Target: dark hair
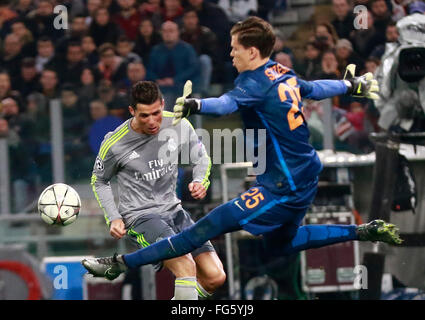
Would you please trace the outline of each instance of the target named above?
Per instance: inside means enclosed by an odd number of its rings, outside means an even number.
[[[183,15],[185,15],[190,12],[195,12],[195,13],[198,17],[198,13],[197,10],[193,7],[189,6],[185,8],[183,12]]]
[[[51,39],[49,36],[45,35],[42,36],[40,36],[37,41],[38,42],[51,42],[53,43],[52,37]]]
[[[115,47],[112,43],[106,42],[99,46],[98,51],[98,53],[101,57],[106,51],[110,50],[114,51],[115,54]]]
[[[71,47],[81,47],[81,42],[78,40],[74,40],[70,41],[67,45],[67,49]]]
[[[256,17],[250,17],[242,21],[238,22],[232,27],[231,31],[231,35],[237,35],[239,43],[245,48],[254,47],[258,49],[262,58],[270,57],[271,56],[276,39],[272,26],[267,22],[260,18]]]
[[[137,109],[137,104],[143,104],[148,105],[152,104],[158,100],[158,99],[162,100],[162,94],[160,90],[158,85],[154,82],[150,81],[140,81],[133,85],[131,95],[132,100],[130,105],[133,109]]]
[[[123,34],[119,36],[116,42],[116,44],[123,42],[131,43],[132,41],[125,35]]]
[[[365,63],[370,62],[372,62],[379,66],[381,62],[381,60],[377,57],[372,56],[368,57],[365,61]]]
[[[389,21],[391,22],[388,22],[386,28],[391,27],[396,27],[397,26],[397,22],[393,21]]]

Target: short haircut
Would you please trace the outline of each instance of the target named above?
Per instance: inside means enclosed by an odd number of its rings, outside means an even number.
[[[254,47],[258,49],[262,58],[266,58],[271,56],[276,39],[272,26],[267,22],[260,18],[256,17],[250,17],[242,21],[238,22],[232,27],[231,32],[231,36],[237,35],[239,43],[245,48]]]
[[[116,42],[117,44],[120,43],[125,42],[130,43],[132,42],[127,36],[123,34],[124,35],[120,35],[117,40]]]
[[[39,37],[37,41],[38,42],[49,42],[53,43],[53,42],[52,38],[51,38],[46,35],[42,35],[44,36]]]
[[[110,50],[114,51],[115,54],[115,47],[112,43],[106,42],[99,46],[98,51],[98,53],[101,57],[106,51]]]
[[[138,103],[142,104],[149,105],[155,103],[158,99],[162,100],[162,94],[160,90],[158,85],[154,82],[150,81],[140,81],[133,85],[131,95],[132,100],[131,101],[131,106],[135,111]]]

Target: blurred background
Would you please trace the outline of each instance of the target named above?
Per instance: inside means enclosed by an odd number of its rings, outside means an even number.
[[[425,281],[425,180],[424,120],[425,98],[425,29],[423,1],[395,0],[232,0],[79,0],[65,1],[43,0],[0,1],[0,299],[172,299],[174,280],[166,270],[157,273],[149,266],[130,272],[111,282],[87,277],[79,262],[85,256],[106,256],[136,250],[128,240],[116,241],[111,237],[90,185],[91,172],[103,136],[130,117],[128,108],[131,85],[141,80],[157,81],[164,95],[167,110],[172,111],[173,103],[180,94],[186,80],[193,80],[195,97],[218,96],[232,88],[237,74],[231,63],[229,30],[234,23],[251,15],[261,16],[274,26],[277,37],[272,59],[292,69],[304,80],[342,79],[346,65],[357,64],[356,74],[373,73],[380,82],[381,99],[377,102],[344,96],[322,101],[304,101],[304,114],[310,129],[312,145],[317,149],[325,168],[321,175],[318,195],[306,218],[306,223],[362,223],[379,217],[398,225],[405,241],[400,247],[352,242],[278,258],[267,255],[260,240],[242,231],[212,240],[227,272],[227,281],[212,299],[424,299]],[[208,197],[200,203],[191,200],[187,188],[190,178],[190,168],[180,168],[178,193],[185,207],[196,220],[218,205],[240,194],[254,182],[246,173],[250,163],[213,164]],[[67,183],[77,190],[82,200],[82,208],[78,221],[67,227],[46,226],[37,213],[37,197],[46,186],[58,182]],[[190,119],[196,128],[232,130],[243,127],[239,115],[235,114],[217,120],[196,115]],[[66,11],[53,11],[57,5],[63,5]],[[242,159],[233,148],[233,159]]]

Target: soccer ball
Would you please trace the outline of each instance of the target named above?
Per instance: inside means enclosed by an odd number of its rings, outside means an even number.
[[[47,187],[41,194],[38,201],[38,211],[43,221],[50,225],[55,225],[66,226],[72,223],[77,219],[81,206],[81,201],[77,192],[71,186],[61,183],[57,183]]]

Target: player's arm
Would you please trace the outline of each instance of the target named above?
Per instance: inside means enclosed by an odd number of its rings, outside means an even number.
[[[347,94],[358,97],[374,99],[378,99],[377,93],[379,89],[378,84],[371,73],[367,73],[359,77],[355,77],[355,65],[351,64],[347,66],[344,78],[343,80],[322,80],[308,81],[297,79],[300,86],[300,92],[302,97],[307,99],[320,100],[340,95]]]
[[[182,118],[186,118],[193,114],[198,114],[198,113],[207,115],[220,116],[232,113],[238,110],[238,105],[235,99],[231,95],[227,94],[222,95],[218,98],[210,98],[202,99],[188,98],[192,91],[192,84],[190,80],[185,83],[184,89],[183,96],[178,98],[174,107],[174,116],[173,125],[176,125]]]
[[[189,133],[189,139],[188,139],[190,154],[190,163],[193,169],[193,174],[192,181],[188,187],[192,197],[195,199],[201,199],[206,196],[207,190],[210,184],[209,178],[211,167],[211,160],[207,152],[205,147],[196,133],[194,129],[188,120],[184,119],[182,122],[182,126],[186,127]]]
[[[114,197],[110,183],[111,178],[116,174],[116,164],[115,158],[110,150],[105,156],[102,151],[102,145],[100,151],[96,159],[92,174],[91,185],[96,199],[104,214],[105,219],[110,228],[110,233],[114,238],[119,239],[125,235],[126,233],[122,217],[119,213],[114,200]]]

